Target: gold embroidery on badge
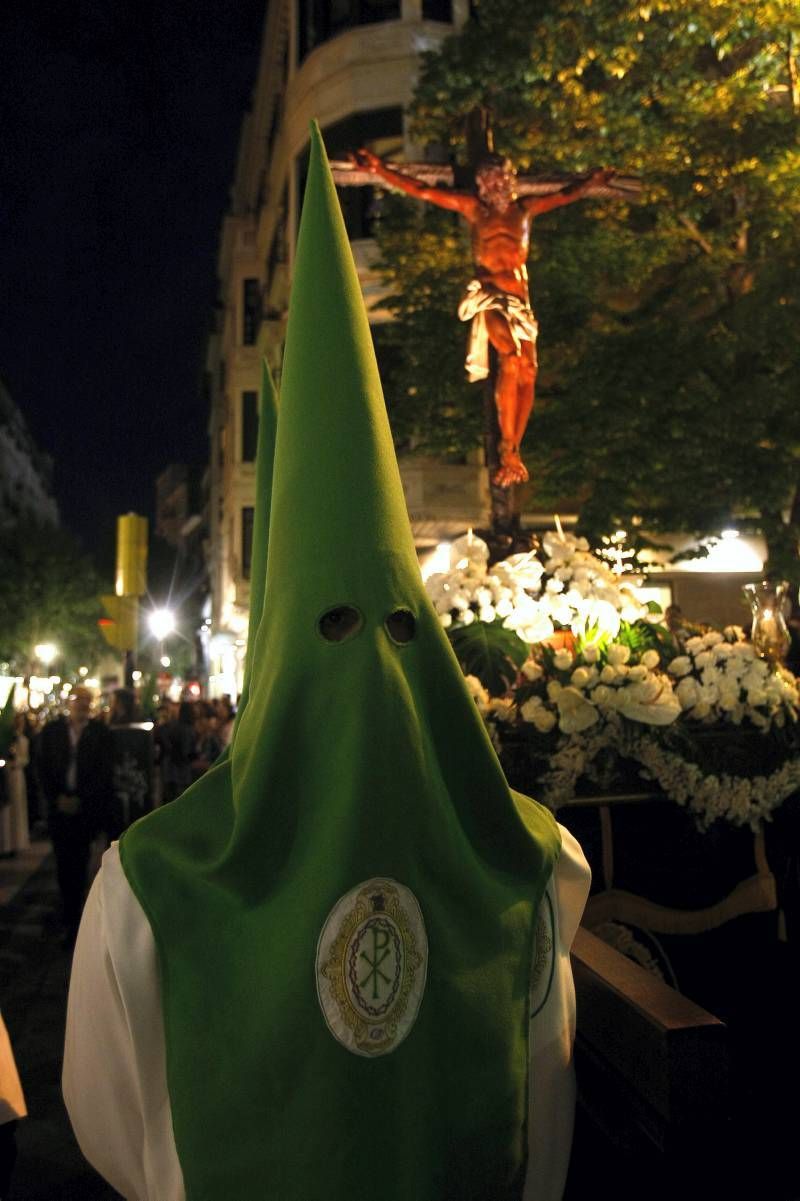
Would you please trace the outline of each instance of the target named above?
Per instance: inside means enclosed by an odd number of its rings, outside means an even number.
[[[326,983],[329,996],[350,1036],[344,1044],[356,1053],[369,1056],[387,1054],[405,1036],[416,1016],[426,975],[427,943],[418,904],[409,890],[393,881],[378,878],[362,884],[341,911],[338,905],[329,919],[338,920],[327,955],[318,964],[319,974]],[[344,1041],[331,1022],[327,1007],[323,1000],[323,1010],[331,1030],[340,1041]]]

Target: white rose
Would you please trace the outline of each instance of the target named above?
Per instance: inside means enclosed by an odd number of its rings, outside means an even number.
[[[634,683],[638,683],[647,679],[649,673],[647,667],[643,663],[630,668],[628,674],[628,679]]]
[[[686,710],[690,709],[697,705],[700,700],[700,688],[696,680],[689,677],[680,680],[675,691],[682,708]]]
[[[482,684],[479,678],[473,675],[468,675],[464,678],[473,700],[480,706],[484,706],[488,705],[489,699],[489,694]]]
[[[541,708],[543,704],[542,699],[536,696],[532,696],[520,706],[520,714],[524,721],[531,722],[534,720],[534,713]]]
[[[626,695],[630,696],[635,702],[649,704],[656,703],[666,688],[664,682],[651,675],[645,680],[629,684],[626,690]]]
[[[512,721],[515,715],[516,708],[513,702],[500,698],[492,698],[488,704],[489,712],[493,714],[499,721],[506,722]]]
[[[604,705],[609,703],[615,695],[606,685],[598,684],[592,691],[591,698],[594,703],[600,705]]]
[[[615,666],[627,663],[630,657],[630,648],[620,644],[612,643],[608,650],[608,662]]]
[[[540,679],[544,674],[541,666],[535,659],[528,659],[522,666],[521,671],[524,677],[530,682],[534,682]]]
[[[604,684],[609,684],[615,681],[617,677],[617,670],[610,664],[606,664],[600,673],[600,681]]]
[[[572,672],[571,679],[572,685],[579,689],[584,689],[589,682],[591,677],[589,671],[584,667],[578,667]]]
[[[649,649],[642,654],[640,661],[642,665],[649,669],[653,669],[657,667],[660,661],[659,653],[653,649]]]
[[[550,710],[544,707],[540,707],[535,712],[532,721],[537,730],[542,733],[547,733],[556,725],[556,715]]]
[[[599,657],[599,648],[595,645],[591,644],[586,646],[583,648],[582,655],[586,662],[591,664],[596,663]]]
[[[558,681],[552,680],[547,684],[547,693],[548,697],[551,701],[555,701],[562,690],[562,686]]]
[[[563,648],[556,652],[553,662],[555,667],[559,670],[566,670],[570,668],[573,661],[573,657],[570,651]]]

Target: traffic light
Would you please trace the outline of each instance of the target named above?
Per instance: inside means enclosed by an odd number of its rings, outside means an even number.
[[[120,596],[110,594],[99,597],[108,617],[101,618],[98,623],[101,631],[108,644],[123,654],[127,651],[135,650],[137,645],[139,598],[135,596]]]

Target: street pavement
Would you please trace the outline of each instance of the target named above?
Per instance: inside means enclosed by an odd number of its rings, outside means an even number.
[[[62,945],[54,862],[47,842],[36,842],[30,852],[0,863],[0,1008],[9,1031],[30,1115],[17,1125],[18,1158],[7,1201],[119,1201],[119,1197],[89,1166],[74,1140],[61,1096],[60,1077],[71,952]]]

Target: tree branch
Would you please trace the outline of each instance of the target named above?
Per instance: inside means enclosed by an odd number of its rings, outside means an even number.
[[[684,214],[679,214],[679,221],[688,231],[691,238],[707,255],[712,256],[714,252],[712,244],[703,236],[696,223]]]

